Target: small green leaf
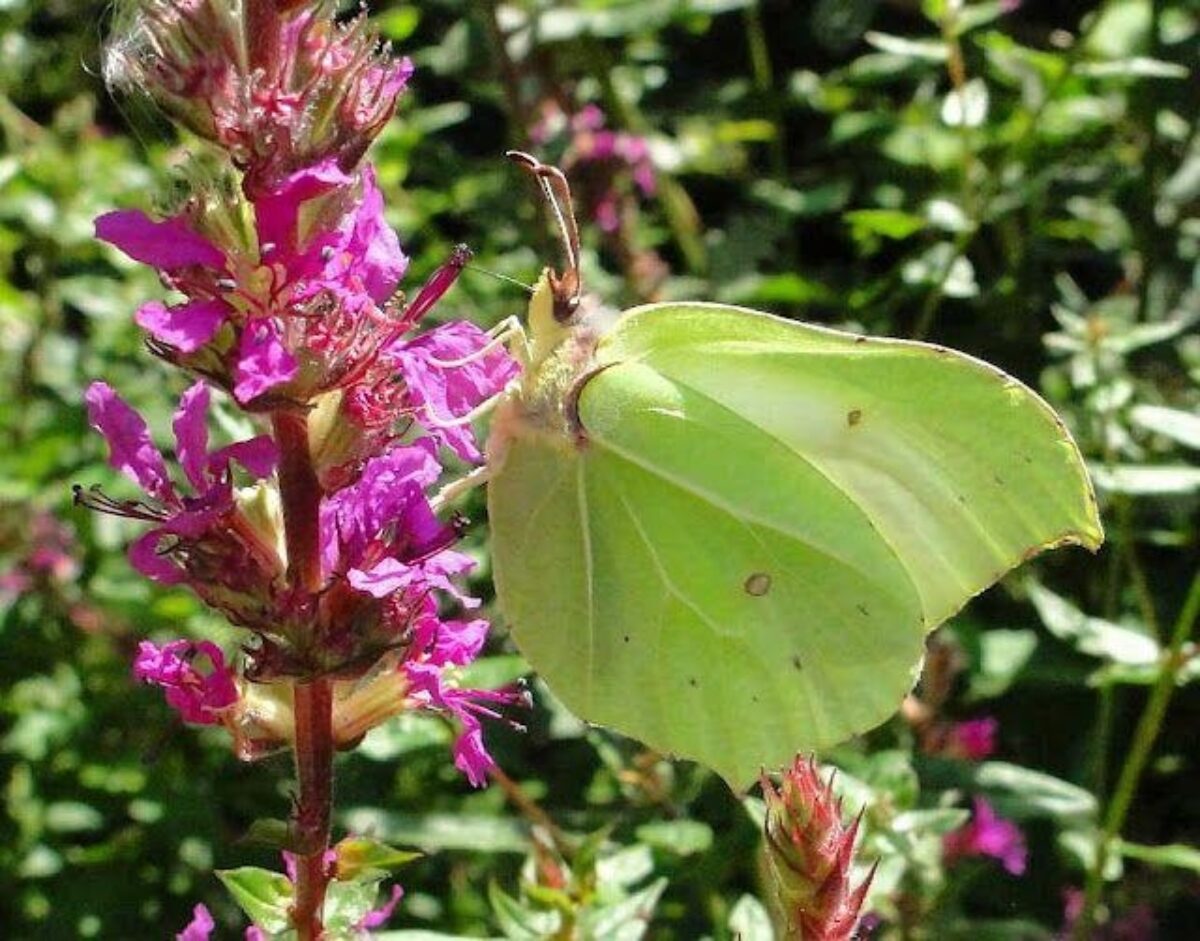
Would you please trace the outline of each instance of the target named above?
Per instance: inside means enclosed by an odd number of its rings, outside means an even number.
[[[945,62],[949,57],[949,48],[943,40],[926,40],[912,39],[876,31],[868,31],[863,37],[870,45],[882,52],[929,62]]]
[[[216,874],[245,913],[257,926],[269,933],[284,932],[290,925],[289,910],[293,897],[292,883],[282,874],[256,867],[241,867],[233,870],[218,870]]]
[[[253,821],[247,831],[239,841],[244,844],[259,845],[277,849],[292,849],[294,844],[292,829],[288,821],[274,818],[262,818]]]
[[[638,840],[652,847],[667,851],[679,856],[686,856],[707,851],[712,846],[713,832],[709,826],[699,821],[685,820],[664,820],[645,824],[637,828],[636,833]]]
[[[970,816],[969,810],[960,808],[938,808],[934,809],[905,811],[895,816],[891,823],[891,830],[896,833],[917,835],[930,834],[941,836],[954,830],[966,823]]]
[[[667,885],[667,880],[663,877],[640,891],[604,908],[587,911],[578,921],[584,937],[609,939],[613,941],[638,941],[643,938],[662,894]]]
[[[1200,416],[1181,410],[1157,405],[1136,405],[1130,412],[1130,417],[1135,424],[1148,431],[1162,435],[1188,447],[1200,450]]]
[[[610,854],[599,859],[596,864],[596,877],[599,884],[630,887],[651,875],[654,869],[654,861],[650,848],[644,845],[633,845]]]
[[[731,910],[728,926],[736,941],[775,941],[775,935],[768,912],[759,900],[753,896],[747,894],[740,897]]]
[[[428,852],[450,849],[477,852],[502,852],[525,853],[530,846],[525,827],[511,819],[477,814],[436,813],[423,815],[392,813],[369,807],[349,809],[343,816],[347,828],[355,832],[374,832],[393,842],[414,845]]]
[[[1125,857],[1154,865],[1176,867],[1200,874],[1200,850],[1185,844],[1170,844],[1154,846],[1127,842],[1123,840],[1117,840],[1115,846],[1118,852]]]
[[[514,941],[541,941],[560,929],[562,920],[559,912],[533,912],[524,907],[520,902],[503,892],[495,883],[490,883],[488,891],[488,896],[496,922],[505,937]]]
[[[1161,650],[1156,640],[1142,632],[1098,618],[1089,617],[1065,599],[1030,579],[1026,584],[1029,596],[1046,628],[1057,637],[1066,641],[1083,653],[1121,664],[1134,666],[1156,664],[1161,656]]]
[[[45,828],[51,832],[76,833],[99,830],[103,825],[104,817],[96,808],[78,801],[59,801],[47,805],[45,812]]]
[[[1009,763],[992,761],[980,764],[974,772],[974,785],[983,791],[994,792],[998,813],[1020,819],[1036,816],[1048,816],[1060,822],[1072,821],[1078,823],[1094,821],[1097,808],[1096,797],[1085,789],[1047,774]]]
[[[1200,468],[1184,465],[1160,465],[1154,466],[1132,465],[1118,465],[1110,468],[1100,465],[1091,465],[1090,471],[1097,490],[1110,493],[1121,493],[1133,496],[1177,496],[1188,495],[1200,490]]]
[[[401,850],[375,840],[364,837],[349,837],[340,841],[334,848],[337,860],[337,880],[357,880],[363,872],[379,874],[393,872],[422,856],[421,852]]]
[[[902,211],[889,209],[863,209],[846,212],[843,217],[851,224],[851,235],[857,241],[864,241],[874,235],[896,240],[902,240],[925,228],[927,223],[923,217]]]

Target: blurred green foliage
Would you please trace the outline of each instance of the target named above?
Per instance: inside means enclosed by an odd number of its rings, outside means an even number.
[[[394,224],[414,258],[408,289],[465,240],[482,267],[529,282],[557,249],[527,185],[499,156],[510,145],[569,162],[577,141],[552,131],[556,117],[599,104],[611,128],[646,137],[658,176],[656,196],[644,199],[620,169],[577,166],[589,286],[615,304],[684,296],[751,305],[810,320],[947,343],[988,359],[1038,387],[1062,413],[1094,470],[1110,540],[1099,556],[1055,552],[988,593],[938,634],[920,697],[937,721],[988,714],[1000,720],[997,759],[976,764],[933,753],[922,725],[899,720],[823,758],[840,767],[848,809],[866,808],[865,861],[881,860],[870,901],[885,938],[1051,938],[1063,922],[1063,890],[1083,885],[1114,784],[1197,567],[1200,512],[1200,170],[1195,63],[1200,60],[1200,11],[1192,0],[1058,0],[1027,4],[941,0],[577,0],[428,0],[422,4],[372,3],[380,30],[419,65],[413,87],[374,153]],[[203,634],[237,642],[190,597],[139,581],[120,554],[133,528],[70,508],[71,483],[100,483],[122,492],[82,414],[82,388],[101,375],[165,430],[179,381],[146,356],[130,314],[159,288],[145,273],[91,238],[91,218],[112,207],[153,206],[187,148],[137,99],[110,100],[97,77],[108,2],[8,0],[0,5],[0,372],[7,395],[0,416],[0,783],[0,934],[12,938],[171,937],[203,899],[231,933],[239,919],[211,869],[274,864],[270,853],[236,842],[256,817],[283,815],[290,771],[284,756],[241,767],[216,735],[181,728],[155,692],[134,687],[127,668],[138,638]],[[576,722],[539,687],[525,734],[497,725],[488,734],[511,782],[472,793],[448,762],[449,729],[427,718],[393,722],[339,762],[342,825],[427,853],[402,873],[408,894],[386,937],[543,937],[569,923],[597,938],[769,939],[770,890],[760,881],[756,801],[733,796],[712,776]],[[1163,938],[1191,938],[1200,913],[1197,650],[1189,641],[1173,663],[1179,688],[1106,871],[1112,918],[1149,908]],[[969,795],[983,795],[1026,831],[1031,862],[1019,879],[985,859],[945,865],[940,836],[963,823]],[[490,324],[524,307],[519,288],[469,271],[437,313]],[[522,670],[499,628],[486,669],[501,683]],[[617,193],[618,225],[592,225],[597,198]],[[487,582],[483,526],[471,535]]]

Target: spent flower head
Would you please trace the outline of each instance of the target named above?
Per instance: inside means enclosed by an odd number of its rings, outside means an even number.
[[[123,5],[105,59],[105,76],[110,87],[137,90],[149,95],[173,118],[199,136],[224,150],[243,173],[248,196],[272,189],[293,172],[329,160],[351,172],[393,112],[414,68],[408,58],[394,59],[372,31],[364,12],[343,25],[336,22],[334,0],[314,0],[288,4],[267,0],[144,0]]]

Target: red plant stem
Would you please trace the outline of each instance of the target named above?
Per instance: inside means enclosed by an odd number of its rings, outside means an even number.
[[[279,479],[288,561],[288,579],[293,586],[317,593],[321,587],[319,528],[319,512],[322,490],[313,467],[308,442],[307,419],[305,413],[275,412],[272,416],[274,436],[280,452]]]
[[[334,750],[331,727],[332,699],[332,684],[330,680],[318,679],[294,686],[295,754],[298,783],[298,793],[294,819],[299,846],[309,851],[298,856],[292,918],[300,941],[319,941],[323,934],[322,913],[329,874],[324,858],[329,845],[333,782],[332,763]]]
[[[296,877],[292,919],[299,941],[319,941],[323,934],[322,913],[329,876],[324,860],[330,838],[333,786],[332,681],[318,678],[294,685],[295,758],[298,785],[293,820],[297,845]],[[305,414],[277,411],[272,417],[274,436],[280,451],[279,478],[288,560],[288,579],[293,588],[314,592],[321,588],[319,528],[319,509],[322,490],[311,461]]]

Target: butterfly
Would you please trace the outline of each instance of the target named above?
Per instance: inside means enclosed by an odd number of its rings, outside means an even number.
[[[703,302],[654,303],[609,316],[582,291],[578,235],[565,176],[526,153],[509,155],[538,181],[563,234],[566,268],[544,270],[528,303],[528,338],[512,344],[523,373],[495,409],[487,449],[488,506],[497,600],[520,650],[557,696],[582,719],[618,730],[664,753],[702,762],[739,789],[802,750],[823,749],[879,725],[892,715],[917,678],[928,633],[1019,563],[1044,549],[1073,542],[1095,550],[1104,539],[1093,493],[1078,447],[1050,406],[1019,381],[971,356],[927,343],[860,336],[729,305]]]

